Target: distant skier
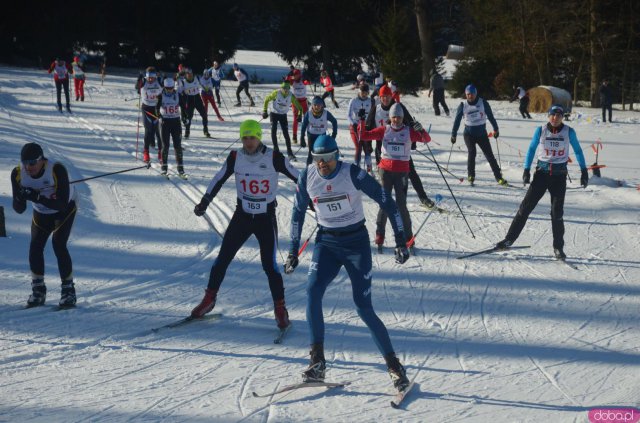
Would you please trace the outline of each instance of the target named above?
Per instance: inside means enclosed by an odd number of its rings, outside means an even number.
[[[254,120],[246,120],[240,126],[240,136],[242,143],[242,148],[230,152],[223,166],[213,178],[199,204],[195,206],[194,213],[198,216],[204,215],[208,206],[231,175],[235,174],[237,197],[236,208],[223,238],[219,253],[211,269],[209,280],[203,299],[190,313],[195,318],[201,318],[215,307],[218,292],[228,267],[238,251],[251,235],[255,235],[259,244],[262,267],[267,276],[274,306],[275,319],[279,328],[284,329],[290,325],[285,299],[283,279],[276,261],[276,252],[278,233],[276,212],[278,183],[278,173],[283,174],[295,183],[299,173],[280,152],[272,150],[261,143],[262,131],[259,123]]]
[[[162,144],[161,149],[162,162],[161,169],[161,174],[167,176],[168,166],[168,158],[171,140],[173,140],[174,151],[177,164],[177,169],[180,176],[185,177],[183,162],[183,150],[181,145],[182,133],[182,129],[180,119],[180,102],[178,94],[175,89],[175,82],[172,78],[168,77],[164,81],[164,88],[162,92],[158,97],[158,102],[156,108],[156,115],[160,120],[160,128]]]
[[[72,72],[74,80],[74,84],[75,100],[85,101],[84,100],[85,71],[85,66],[81,61],[79,56],[75,56],[72,65]]]
[[[528,108],[530,100],[528,93],[522,86],[514,87],[515,92],[510,100],[511,102],[517,99],[519,100],[519,111],[521,114],[523,119],[532,119],[532,118],[528,111]]]
[[[150,163],[149,147],[156,148],[156,138],[159,150],[158,158],[161,159],[161,154],[162,144],[160,132],[159,116],[157,114],[157,108],[158,98],[161,94],[163,89],[158,80],[156,68],[151,66],[146,69],[145,77],[140,82],[141,110],[144,128],[143,162]]]
[[[291,89],[293,94],[302,108],[302,112],[299,113],[297,109],[292,106],[293,112],[293,143],[297,145],[298,139],[298,123],[302,121],[302,116],[308,111],[307,94],[307,86],[311,84],[309,80],[302,78],[302,72],[298,69],[294,69],[293,75],[290,79]]]
[[[224,74],[220,65],[218,61],[214,61],[212,66],[209,70],[214,88],[218,107],[222,106],[221,105],[221,101],[220,92],[221,82],[224,77]]]
[[[286,145],[287,153],[289,160],[296,160],[291,147],[291,140],[288,131],[288,123],[287,114],[291,106],[300,112],[302,108],[296,98],[291,93],[289,82],[282,82],[281,87],[265,97],[263,105],[263,111],[262,115],[263,119],[270,118],[271,126],[271,138],[274,151],[279,151],[277,139],[277,126],[280,125]],[[269,104],[271,104],[271,111],[269,114],[267,111]]]
[[[372,107],[372,100],[369,96],[369,84],[363,84],[359,86],[357,97],[350,100],[347,113],[347,117],[350,129],[350,134],[354,147],[354,162],[359,168],[361,165],[361,160],[363,149],[365,154],[365,165],[367,172],[372,173],[372,161],[371,156],[373,149],[370,142],[362,142],[359,137],[358,130],[358,124],[361,119],[366,119]]]
[[[184,78],[178,80],[178,94],[182,96],[183,102],[182,106],[185,110],[185,126],[184,139],[189,138],[190,134],[190,130],[195,110],[197,110],[202,120],[203,130],[203,134],[206,138],[211,136],[208,130],[208,116],[200,94],[203,88],[199,77],[194,76],[194,74],[191,68],[185,68],[185,73]]]
[[[335,98],[334,92],[335,90],[331,79],[325,69],[321,73],[320,82],[323,87],[325,91],[322,96],[322,100],[324,100],[330,96],[332,102],[336,108],[340,108]]]
[[[509,184],[502,176],[501,170],[493,153],[486,128],[487,118],[493,127],[493,136],[496,140],[499,135],[499,128],[488,102],[477,95],[477,89],[470,83],[465,89],[466,101],[461,102],[457,110],[451,134],[451,143],[455,145],[458,129],[463,118],[465,126],[464,131],[464,140],[468,150],[468,158],[467,162],[468,174],[468,181],[472,186],[475,181],[475,170],[476,144],[480,147],[492,169],[496,181],[501,185],[505,186]]]
[[[549,190],[551,206],[551,217],[554,254],[557,259],[563,260],[567,257],[563,250],[564,244],[564,224],[563,219],[566,188],[566,181],[568,173],[567,165],[569,158],[569,145],[573,150],[581,170],[580,184],[585,188],[588,184],[588,173],[584,156],[574,129],[563,124],[564,110],[561,105],[553,105],[548,112],[549,122],[545,125],[537,128],[532,139],[524,161],[523,181],[525,185],[530,183],[530,170],[534,156],[538,150],[536,169],[531,183],[504,239],[496,244],[497,248],[504,249],[509,247],[516,241],[523,229],[529,216],[545,193]]]
[[[59,307],[73,307],[76,303],[76,293],[73,278],[71,257],[67,248],[67,244],[76,214],[76,192],[70,183],[67,171],[63,164],[46,158],[40,145],[36,143],[28,143],[23,146],[21,152],[21,165],[14,168],[11,174],[13,201],[13,209],[20,215],[27,209],[26,201],[32,202],[33,216],[31,223],[31,238],[29,250],[29,261],[32,278],[32,293],[27,301],[27,307],[34,307],[44,305],[46,298],[44,248],[48,239],[52,235],[52,245],[57,260],[61,283],[61,297],[59,303]]]
[[[237,107],[241,106],[240,94],[243,90],[248,98],[249,98],[251,107],[256,106],[253,99],[249,92],[249,77],[247,72],[236,63],[233,63],[233,69],[234,75],[239,84],[236,91],[237,103],[234,105]]]
[[[601,107],[602,109],[602,119],[603,123],[607,122],[606,112],[608,112],[608,116],[610,124],[612,121],[612,94],[608,79],[604,79],[599,89]]]
[[[210,103],[219,121],[224,121],[224,120],[219,111],[214,98],[214,91],[216,84],[216,82],[213,77],[210,69],[205,69],[202,76],[199,81],[201,86],[200,96],[202,101],[205,115],[208,115],[208,106]],[[218,91],[219,89],[219,79],[218,81]]]
[[[304,115],[301,131],[301,147],[306,147],[305,135],[306,137],[308,135],[309,144],[308,142],[309,151],[307,159],[307,165],[311,164],[312,160],[312,151],[315,140],[320,136],[327,134],[328,128],[328,124],[331,123],[332,127],[331,137],[335,139],[337,135],[337,120],[330,112],[326,110],[324,101],[320,96],[315,96],[312,100],[312,105],[308,112]]]
[[[433,103],[434,112],[436,116],[440,116],[440,105],[442,105],[444,111],[447,117],[450,115],[449,109],[445,101],[445,89],[444,80],[440,74],[434,69],[431,71],[430,84],[428,95],[429,98],[433,94]]]
[[[57,58],[51,64],[48,71],[49,74],[54,73],[54,80],[56,88],[57,102],[58,110],[62,111],[61,92],[63,88],[64,90],[66,101],[66,107],[69,112],[71,112],[70,104],[69,85],[69,75],[72,71],[71,66],[63,60]]]
[[[326,371],[326,360],[324,354],[325,331],[322,307],[322,301],[325,291],[344,266],[351,282],[353,299],[359,316],[369,329],[377,347],[384,358],[394,385],[400,391],[410,385],[405,370],[396,356],[386,327],[374,311],[372,303],[372,260],[369,237],[366,229],[362,198],[364,193],[379,204],[391,217],[396,241],[395,257],[397,264],[405,263],[409,258],[401,219],[392,196],[388,190],[383,191],[382,187],[368,174],[353,164],[348,164],[339,160],[339,153],[336,140],[327,135],[322,135],[314,142],[312,154],[314,163],[303,170],[298,179],[291,224],[291,244],[285,266],[285,273],[291,274],[298,265],[298,253],[307,205],[311,199],[315,207],[318,229],[307,282],[307,320],[310,332],[311,349],[309,366],[303,373],[303,382],[324,381]]]

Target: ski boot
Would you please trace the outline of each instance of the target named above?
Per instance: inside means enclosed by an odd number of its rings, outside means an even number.
[[[68,104],[67,103],[66,108],[69,113],[73,112],[71,110],[70,104]]]
[[[63,112],[62,105],[60,104],[58,104],[58,109],[61,114]]]
[[[297,161],[297,160],[292,150],[288,150],[287,153],[288,157],[290,161]]]
[[[59,303],[59,308],[70,308],[76,306],[76,294],[74,285],[73,280],[68,280],[62,282],[61,289],[61,297]]]
[[[285,300],[281,299],[274,302],[274,312],[277,325],[279,329],[283,329],[287,327],[291,324],[289,318],[288,312],[285,305]]]
[[[508,181],[503,178],[501,178],[497,181],[499,185],[504,186],[508,186]]]
[[[208,130],[208,129],[205,128],[203,131],[204,136],[208,138],[211,138],[211,136]]]
[[[145,163],[149,163],[150,161],[149,151],[145,149],[143,152],[143,160]]]
[[[402,391],[409,386],[410,382],[406,375],[406,371],[399,361],[395,354],[396,353],[388,353],[384,358],[388,368],[388,372],[390,376],[394,386],[398,391]]]
[[[241,106],[241,102],[239,100],[235,105],[234,103],[234,107],[240,107]]]
[[[184,170],[184,168],[182,164],[179,164],[177,167],[178,174],[180,178],[185,179],[187,179],[187,176]]]
[[[29,297],[27,301],[27,308],[35,307],[44,305],[46,298],[46,286],[43,279],[33,279],[31,285],[32,289],[32,293]]]
[[[168,165],[163,163],[161,167],[161,175],[168,178],[167,174],[168,170]]]
[[[499,250],[505,250],[509,248],[513,243],[513,241],[507,239],[503,239],[503,240],[497,243],[495,247]]]
[[[188,139],[190,135],[190,128],[186,128],[185,130],[184,137],[186,139]]]
[[[162,158],[162,150],[160,149],[158,149],[158,160],[161,165],[163,161]]]
[[[255,104],[252,98],[250,100],[250,107],[255,107]]]
[[[562,248],[554,248],[554,255],[556,259],[560,260],[564,260],[566,259],[566,255],[563,250]]]
[[[205,294],[200,304],[195,307],[191,312],[191,318],[202,318],[206,314],[213,310],[216,302],[217,290],[213,289],[205,288]]]
[[[473,176],[468,176],[468,178],[467,179],[471,186],[474,186],[475,177]]]
[[[82,95],[80,99],[81,102],[84,102],[84,95]]]
[[[312,344],[310,354],[310,363],[308,368],[302,373],[303,382],[307,383],[316,382],[323,382],[325,378],[326,368],[326,361],[324,355],[323,346],[322,342],[317,344]]]
[[[435,205],[435,202],[429,198],[427,197],[423,198],[421,198],[420,201],[421,205],[427,209],[431,210]]]
[[[382,253],[383,249],[384,239],[385,238],[384,234],[382,234],[376,233],[375,242],[376,245],[379,253]]]

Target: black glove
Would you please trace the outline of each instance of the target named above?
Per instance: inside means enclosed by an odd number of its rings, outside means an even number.
[[[20,190],[20,196],[25,200],[26,200],[34,202],[38,202],[40,196],[39,191],[31,188],[26,187],[22,187]]]
[[[365,119],[366,115],[366,112],[364,108],[361,108],[358,112],[358,117],[361,119]]]
[[[456,143],[456,136],[454,135],[455,136],[451,136],[451,143],[454,144]]]
[[[415,131],[420,132],[424,129],[422,125],[417,121],[415,121],[412,123],[412,127]]]
[[[581,169],[581,174],[580,183],[585,189],[588,185],[588,179],[589,179],[588,175],[588,171],[586,168],[582,168],[584,169]]]
[[[495,130],[493,134],[494,139],[496,139],[497,140],[499,136],[499,131],[497,130]]]
[[[297,123],[298,122],[301,122],[302,120],[302,114],[298,114],[296,118]]]
[[[195,206],[194,210],[194,214],[199,217],[204,215],[210,202],[209,200],[203,197],[200,203]]]
[[[289,274],[293,273],[293,272],[298,265],[299,261],[297,255],[290,253],[288,256],[286,261],[284,267],[285,274]]]
[[[523,178],[523,184],[525,185],[530,183],[530,179],[531,177],[530,173],[530,169],[525,169],[524,168],[522,180]]]
[[[308,208],[312,211],[314,212],[316,211],[312,200],[310,199],[308,204]]]
[[[265,119],[269,117],[269,113],[267,111],[263,111],[262,116],[263,119]]]
[[[406,246],[400,246],[395,248],[395,259],[396,263],[401,264],[405,263],[408,259],[410,255],[408,250]]]

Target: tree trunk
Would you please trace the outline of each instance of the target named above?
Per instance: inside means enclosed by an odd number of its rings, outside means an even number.
[[[428,4],[429,0],[414,0],[414,7],[417,23],[418,33],[420,41],[422,64],[421,79],[423,87],[428,87],[430,82],[430,72],[433,68],[435,64],[432,36],[432,29],[428,21],[429,9]]]
[[[589,5],[589,28],[590,50],[590,99],[591,107],[600,107],[600,99],[598,93],[599,86],[598,82],[600,78],[599,55],[597,52],[596,40],[597,24],[599,17],[597,11],[597,0],[590,0]]]

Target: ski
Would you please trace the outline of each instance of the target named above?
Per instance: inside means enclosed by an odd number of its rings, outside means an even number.
[[[76,305],[67,306],[63,306],[57,305],[52,308],[52,311],[56,311],[54,312],[69,310],[77,308]]]
[[[556,259],[556,261],[564,263],[566,265],[571,268],[575,270],[580,270],[577,266],[571,263],[566,261],[566,259]]]
[[[530,248],[530,246],[511,246],[506,248],[502,248],[494,246],[490,248],[463,255],[457,257],[457,259],[463,259],[471,257],[478,255],[491,253],[495,252],[512,250],[519,249],[523,249]]]
[[[211,320],[218,319],[222,317],[222,313],[216,313],[207,315],[201,318],[197,318],[190,316],[184,318],[162,326],[150,329],[155,333],[161,330],[165,329],[169,329],[178,327],[197,321]]]
[[[390,402],[391,407],[395,408],[393,409],[398,409],[401,405],[405,397],[406,397],[413,387],[415,383],[413,380],[404,390],[398,391],[395,395],[394,399]]]
[[[252,392],[253,397],[259,398],[263,398],[294,390],[302,389],[304,388],[323,387],[328,389],[342,387],[349,385],[351,382],[302,382],[285,386],[270,393],[260,394],[256,392]]]
[[[290,324],[286,327],[278,330],[278,335],[274,338],[273,343],[276,344],[281,344],[283,341],[286,335],[290,329],[292,325]]]
[[[189,177],[188,176],[186,173],[182,173],[182,174],[179,173],[178,175],[181,179],[186,180],[188,180]]]

